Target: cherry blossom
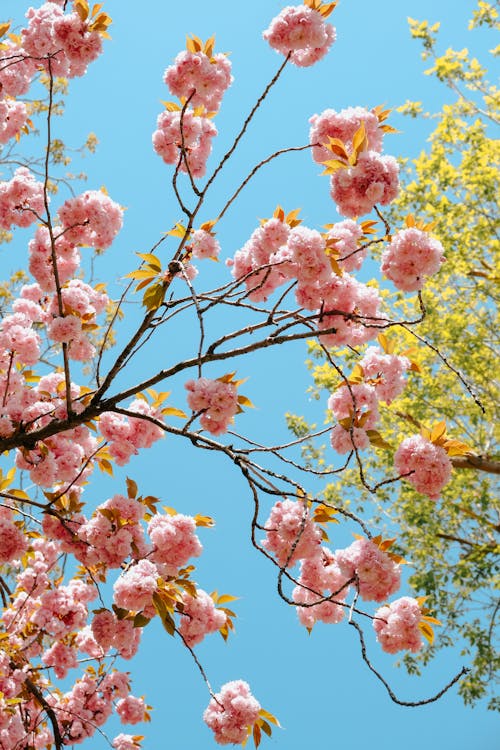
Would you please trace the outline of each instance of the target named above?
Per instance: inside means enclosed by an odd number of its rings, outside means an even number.
[[[394,465],[400,474],[411,472],[405,479],[419,492],[428,496],[433,500],[438,500],[442,489],[451,479],[452,465],[449,457],[444,448],[433,443],[420,435],[415,435],[402,441],[394,456]]]

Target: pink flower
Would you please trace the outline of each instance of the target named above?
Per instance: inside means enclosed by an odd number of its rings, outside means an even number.
[[[338,566],[335,557],[329,549],[322,547],[320,555],[301,561],[301,573],[298,581],[299,585],[294,588],[292,595],[295,602],[314,606],[297,606],[296,610],[300,623],[311,630],[317,620],[327,623],[338,623],[343,617],[344,609],[339,602],[343,602],[348,592],[349,586],[345,586],[347,579]],[[331,594],[335,594],[331,600],[320,601]],[[313,603],[319,601],[318,605]]]
[[[381,152],[383,132],[379,127],[379,121],[375,113],[360,107],[350,107],[337,112],[332,109],[327,109],[319,115],[315,114],[308,120],[311,124],[310,135],[310,143],[315,144],[312,150],[312,156],[315,161],[320,164],[328,160],[335,158],[333,153],[323,145],[329,143],[329,138],[335,138],[343,142],[348,154],[352,153],[352,139],[357,130],[364,124],[369,148],[373,151]]]
[[[27,548],[27,541],[22,531],[13,521],[13,515],[11,511],[5,508],[0,508],[0,563],[10,562],[21,557]]]
[[[435,275],[444,261],[444,250],[440,242],[430,236],[427,232],[414,228],[407,228],[395,234],[389,246],[384,251],[382,255],[381,272],[391,279],[397,288],[408,292],[421,290],[427,276]]]
[[[203,411],[200,421],[201,425],[212,434],[217,435],[225,433],[238,410],[238,399],[237,388],[234,383],[202,378],[197,380],[190,380],[185,383],[185,387],[188,392],[187,399],[190,408],[194,411]]]
[[[419,624],[423,617],[418,603],[414,598],[403,597],[387,605],[383,606],[376,611],[373,626],[376,632],[378,641],[385,652],[393,654],[402,650],[419,651],[423,645]]]
[[[402,441],[397,450],[394,457],[394,463],[397,470],[400,474],[412,473],[405,478],[417,491],[433,500],[438,500],[442,489],[450,481],[452,470],[452,465],[449,457],[444,448],[431,442],[422,436],[418,434]]]
[[[156,566],[148,560],[142,560],[132,566],[123,574],[118,578],[114,585],[114,600],[117,606],[130,610],[139,611],[152,604],[152,595],[157,591],[157,582],[159,575]]]
[[[357,427],[353,427],[352,436],[350,430],[345,428],[338,424],[333,427],[330,436],[330,442],[333,449],[341,455],[353,451],[353,443],[358,450],[364,450],[368,448],[370,443],[366,430]]]
[[[354,416],[356,421],[362,420],[364,430],[373,429],[379,420],[378,401],[376,390],[373,386],[365,383],[351,385],[349,389],[345,384],[338,388],[329,398],[328,403],[328,407],[339,421],[350,418]]]
[[[177,55],[173,65],[165,70],[164,80],[173,95],[179,98],[190,98],[189,103],[192,108],[203,106],[209,112],[214,112],[219,109],[223,95],[232,82],[231,69],[231,63],[226,55],[220,54],[210,57],[201,51],[195,53],[188,51],[183,51]]]
[[[219,744],[241,744],[247,738],[249,730],[258,719],[261,706],[251,693],[249,685],[241,680],[226,683],[211,701],[203,715],[203,719],[213,732],[215,741]]]
[[[353,221],[348,219],[344,221],[336,223],[328,232],[328,238],[336,240],[333,248],[335,252],[335,257],[339,265],[343,271],[350,271],[359,270],[366,256],[367,249],[358,250],[358,241],[363,237],[363,230]]]
[[[0,227],[9,230],[13,224],[22,227],[28,227],[39,218],[45,211],[43,184],[36,181],[28,169],[24,167],[19,167],[10,181],[6,182],[0,182]]]
[[[411,364],[407,357],[391,354],[387,354],[372,346],[367,349],[359,364],[362,367],[365,379],[375,379],[374,386],[378,399],[384,401],[389,404],[398,396],[402,393],[406,385],[406,380],[405,375]]]
[[[290,61],[296,65],[304,67],[313,64],[325,56],[337,36],[334,27],[325,22],[320,13],[302,4],[301,6],[287,6],[271,22],[268,28],[263,35],[273,49],[285,55],[291,52]]]
[[[232,267],[232,276],[237,279],[245,278],[245,285],[249,293],[249,298],[254,301],[266,300],[278,286],[294,276],[296,268],[291,261],[292,252],[285,246],[290,233],[290,228],[287,223],[274,216],[253,232],[250,238],[241,249],[236,252],[234,258],[226,261],[227,265]]]
[[[214,236],[209,232],[202,229],[194,231],[190,238],[190,243],[194,257],[199,259],[210,258],[217,258],[220,251],[220,245]]]
[[[116,708],[117,713],[120,717],[122,723],[127,724],[136,724],[144,721],[144,717],[146,709],[143,699],[130,695],[118,701]]]
[[[201,589],[197,589],[195,598],[186,593],[183,596],[183,608],[179,631],[188,645],[191,647],[201,642],[206,635],[217,631],[225,624],[227,617],[225,613],[221,610],[216,608],[213,600],[206,592]]]
[[[132,735],[131,735],[121,733],[115,737],[112,743],[112,747],[116,750],[140,750],[140,745],[136,741]]]
[[[196,534],[196,524],[194,518],[182,514],[170,515],[155,514],[148,525],[148,533],[154,546],[151,558],[154,562],[170,566],[175,570],[187,564],[191,557],[198,557],[201,553],[203,548]]]
[[[78,667],[77,653],[76,649],[59,641],[57,641],[51,648],[46,650],[42,656],[42,661],[49,667],[53,668],[56,676],[60,679],[66,677],[69,669]]]
[[[211,119],[201,115],[197,115],[186,109],[182,122],[182,133],[181,129],[181,111],[164,111],[157,117],[157,129],[153,134],[152,139],[154,149],[166,164],[179,165],[180,171],[187,172],[186,159],[192,176],[196,178],[204,177],[206,169],[206,162],[210,154],[212,138],[217,135],[217,130]],[[185,156],[180,160],[184,140]]]
[[[123,210],[118,204],[101,191],[87,191],[80,195],[69,199],[58,210],[59,219],[65,232],[64,236],[66,240],[77,245],[82,245],[102,249],[109,247],[122,226]]]
[[[21,46],[16,43],[12,40],[5,37],[2,40],[2,49],[0,49],[0,89],[3,96],[17,97],[26,94],[37,69],[37,62],[29,57]]]
[[[26,121],[28,115],[27,113],[26,106],[23,102],[6,99],[0,99],[0,144],[6,144],[12,138],[19,134]],[[1,66],[1,58],[0,63]]]
[[[339,169],[331,176],[331,197],[336,202],[338,212],[342,215],[353,218],[370,212],[376,204],[386,205],[396,198],[399,186],[398,179],[399,166],[393,156],[381,156],[375,151],[363,151],[358,158],[357,164],[344,169]]]
[[[280,566],[292,566],[300,559],[316,556],[319,552],[321,541],[321,531],[311,519],[306,506],[300,501],[285,500],[276,502],[265,525],[266,531],[266,536],[262,543],[263,547],[274,554]]]
[[[342,573],[348,578],[357,577],[357,584],[360,596],[366,601],[382,601],[397,590],[400,585],[400,568],[391,558],[389,554],[380,549],[374,542],[365,538],[361,538],[352,543],[349,547],[335,552],[335,558]]]

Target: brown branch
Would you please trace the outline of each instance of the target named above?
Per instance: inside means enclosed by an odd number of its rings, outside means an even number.
[[[44,697],[41,691],[29,677],[27,677],[24,683],[29,691],[44,710],[46,713],[51,723],[53,731],[55,746],[55,750],[63,750],[63,740],[60,731],[56,715],[53,709]]]
[[[500,475],[500,461],[499,461],[478,455],[468,455],[466,456],[457,456],[451,457],[451,461],[454,468],[459,469],[465,469],[478,470],[496,475]]]

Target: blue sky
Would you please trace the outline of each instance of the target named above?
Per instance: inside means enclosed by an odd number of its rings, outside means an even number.
[[[446,750],[494,750],[497,720],[482,706],[467,710],[453,690],[437,703],[423,708],[404,709],[393,704],[362,662],[355,633],[345,625],[317,626],[311,636],[298,624],[295,613],[277,598],[274,569],[250,547],[249,529],[252,507],[245,484],[219,456],[205,455],[168,437],[132,462],[115,480],[99,480],[87,490],[98,504],[122,487],[117,486],[126,474],[137,480],[143,493],[159,495],[164,503],[187,513],[206,513],[216,517],[217,527],[200,532],[205,550],[198,562],[196,580],[205,589],[238,595],[236,633],[227,644],[212,635],[197,650],[215,689],[231,679],[247,679],[260,703],[279,717],[284,728],[262,743],[277,750],[297,750],[304,747],[362,747],[370,743],[394,744],[412,750],[426,745]],[[77,147],[92,130],[99,138],[98,154],[83,161],[90,189],[105,185],[112,197],[127,207],[125,226],[117,241],[95,267],[100,280],[111,280],[135,268],[134,250],[145,252],[181,217],[170,187],[171,170],[152,152],[151,135],[163,100],[171,98],[162,81],[163,71],[184,44],[186,32],[205,38],[216,33],[216,51],[230,51],[235,80],[215,121],[220,132],[212,163],[227,149],[242,120],[282,60],[261,40],[261,32],[286,3],[275,0],[191,2],[107,0],[103,7],[113,19],[112,40],[84,79],[72,81],[64,120],[56,123],[56,135]],[[254,164],[278,148],[307,143],[309,116],[328,107],[339,109],[351,105],[396,107],[407,99],[423,101],[425,109],[438,110],[449,96],[445,89],[423,75],[418,44],[410,39],[406,17],[442,21],[442,47],[471,45],[466,23],[474,4],[468,0],[351,0],[342,0],[330,20],[337,28],[338,40],[325,60],[310,69],[290,68],[257,115],[239,151],[217,183],[202,218],[210,219]],[[154,708],[152,724],[123,730],[146,735],[144,750],[215,748],[211,734],[200,719],[209,696],[188,653],[154,624],[144,632],[142,653],[126,666],[133,674],[134,694],[143,695]],[[301,206],[305,223],[314,228],[337,219],[326,181],[307,154],[286,156],[259,174],[233,207],[217,233],[226,258],[241,247],[262,216],[269,216],[278,202],[288,210]],[[283,415],[287,409],[322,420],[320,408],[308,401],[304,346],[298,345],[285,352],[266,353],[238,363],[238,376],[250,376],[242,391],[258,406],[254,412],[238,417],[236,428],[264,441],[287,438]],[[420,680],[391,668],[394,660],[380,653],[370,634],[368,639],[371,655],[402,699],[419,699],[435,693],[465,662],[458,649],[439,654]],[[127,385],[165,363],[192,351],[191,329],[176,330],[145,351],[120,383]],[[404,132],[386,138],[386,152],[413,157],[423,150],[430,125],[395,116],[390,122]],[[202,287],[227,278],[224,265],[204,262],[197,283]],[[0,14],[20,21],[21,0],[2,0]],[[15,267],[24,250],[18,246],[15,256],[2,251],[2,267]],[[172,404],[184,406],[182,380],[172,385]],[[331,544],[349,543],[351,528],[335,537]],[[98,736],[87,744],[95,750],[109,746]],[[476,34],[477,52],[486,44],[484,35]]]

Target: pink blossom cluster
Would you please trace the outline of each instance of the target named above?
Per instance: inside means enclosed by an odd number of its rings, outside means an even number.
[[[339,623],[343,617],[344,609],[339,602],[344,602],[349,589],[348,580],[337,564],[334,554],[327,547],[322,547],[319,554],[302,560],[300,564],[300,574],[298,582],[292,593],[293,601],[307,606],[296,606],[297,613],[300,623],[310,630],[318,620],[327,623]],[[332,598],[328,599],[332,594]]]
[[[271,22],[268,28],[263,35],[273,49],[286,56],[290,53],[290,61],[298,66],[304,67],[312,65],[324,57],[336,38],[335,28],[331,24],[327,23],[318,11],[304,5],[298,6],[286,6]]]
[[[342,168],[335,171],[331,178],[331,196],[336,204],[337,211],[342,215],[353,218],[369,213],[376,204],[387,205],[397,197],[399,186],[399,168],[395,158],[387,155],[380,155],[377,151],[369,150],[359,154],[356,165]]]
[[[17,575],[16,586],[12,594],[9,606],[4,609],[2,618],[5,630],[9,635],[9,645],[23,650],[24,656],[28,659],[40,656],[43,651],[43,638],[32,638],[27,644],[24,635],[26,628],[33,630],[33,618],[39,609],[42,597],[53,591],[51,577],[51,573],[60,551],[57,545],[42,538],[32,540],[31,547],[26,553],[29,562]],[[72,601],[72,595],[78,590],[74,587],[70,589],[66,588],[66,601]],[[64,626],[59,626],[58,630],[63,638],[67,635]]]
[[[398,472],[402,475],[413,472],[404,478],[420,493],[426,495],[433,500],[438,500],[442,489],[450,481],[452,470],[451,461],[445,449],[441,446],[433,443],[421,435],[417,434],[403,440],[399,446],[394,456],[394,464]]]
[[[27,167],[19,167],[15,172],[11,180],[0,182],[0,227],[7,230],[14,225],[26,228],[39,219],[45,209],[43,184],[36,181]]]
[[[341,420],[353,417],[358,421],[363,417],[363,422],[366,429],[374,428],[379,419],[377,392],[373,386],[365,383],[361,383],[348,386],[344,384],[331,394],[328,401],[328,407],[337,419]]]
[[[337,211],[343,216],[354,218],[370,212],[376,204],[387,205],[397,196],[399,187],[398,176],[399,170],[397,162],[392,156],[382,155],[383,128],[375,111],[371,111],[358,107],[349,108],[337,112],[329,108],[319,115],[315,114],[311,118],[310,142],[313,146],[312,153],[313,159],[319,163],[335,160],[345,163],[345,167],[336,169],[331,176],[331,195],[336,204]],[[364,143],[357,147],[354,164],[346,162],[346,155],[352,157],[354,150],[353,137],[362,125],[365,135]],[[336,139],[342,142],[344,149],[344,154],[328,149],[330,139]]]
[[[120,466],[129,462],[131,455],[137,455],[139,449],[148,448],[164,435],[161,427],[143,417],[151,417],[157,420],[161,420],[161,411],[152,407],[145,401],[141,399],[136,399],[128,406],[128,411],[138,413],[138,418],[106,411],[100,416],[99,423],[100,432],[109,442],[109,451],[115,462]]]
[[[28,116],[26,106],[23,102],[5,98],[0,100],[0,144],[6,144],[8,140],[20,134],[21,129],[25,124]]]
[[[17,451],[16,460],[17,468],[29,471],[31,480],[39,486],[46,487],[70,483],[80,486],[85,482],[93,468],[89,459],[96,452],[97,442],[86,424],[78,426],[51,436],[31,450]],[[21,388],[19,394],[14,394],[8,403],[8,411],[11,422],[24,425],[24,429],[29,432],[42,428],[55,420],[65,419],[67,413],[64,374],[55,372],[41,378],[34,388]],[[76,412],[84,408],[78,399],[80,395],[80,387],[72,383],[70,389],[73,407]]]
[[[234,383],[221,380],[214,380],[202,377],[196,380],[190,380],[185,383],[185,387],[188,392],[187,399],[189,407],[196,412],[202,412],[200,420],[201,426],[212,434],[219,435],[227,431],[228,427],[238,410],[238,399],[237,388]]]
[[[221,609],[217,609],[211,596],[201,589],[197,589],[196,598],[186,593],[183,596],[183,603],[182,615],[180,623],[179,632],[184,639],[188,646],[192,647],[201,642],[206,635],[217,631],[226,624],[227,616]]]
[[[377,289],[362,282],[350,275],[345,274],[341,277],[332,275],[331,281],[325,289],[321,289],[320,297],[324,302],[318,323],[318,329],[329,332],[321,336],[321,342],[330,347],[343,345],[358,346],[376,337],[377,333],[377,322],[380,318],[380,309],[381,300]],[[297,299],[305,308],[307,304],[315,304],[309,297],[301,298],[297,289]]]
[[[134,627],[132,621],[125,619],[119,620],[114,613],[109,610],[104,609],[99,611],[95,614],[90,627],[94,639],[102,650],[103,655],[111,649],[115,649],[122,658],[129,659],[135,655],[138,649],[142,632],[142,628]]]
[[[88,613],[87,604],[98,596],[94,586],[86,584],[77,579],[72,579],[68,585],[61,585],[56,588],[46,590],[40,596],[37,609],[30,620],[40,629],[52,636],[60,638],[80,629],[86,625]]]
[[[285,247],[290,233],[290,228],[286,222],[274,217],[264,223],[254,231],[244,247],[236,252],[234,258],[226,261],[227,265],[232,268],[232,275],[237,279],[244,279],[246,287],[249,291],[249,298],[255,301],[266,300],[271,293],[293,275],[294,267],[290,259],[291,255]]]
[[[388,605],[383,606],[376,611],[373,624],[379,643],[385,652],[393,654],[402,650],[419,651],[423,645],[419,624],[422,619],[422,612],[416,599],[408,597],[402,597]]]
[[[21,96],[27,93],[37,69],[37,61],[27,56],[25,52],[17,42],[8,38],[3,38],[0,50],[0,96],[4,97],[8,96],[13,97]]]
[[[348,154],[352,154],[352,141],[354,135],[363,124],[369,147],[372,151],[381,152],[382,148],[383,132],[380,128],[379,119],[374,112],[358,106],[356,107],[349,107],[338,112],[332,109],[326,109],[320,115],[316,114],[311,117],[309,121],[311,125],[309,140],[312,145],[312,156],[315,161],[320,164],[335,157],[331,150],[326,148],[330,138],[338,139],[343,143]]]
[[[138,698],[132,695],[128,695],[127,697],[121,699],[117,702],[116,709],[117,713],[120,717],[122,723],[134,725],[145,720],[146,708],[143,698]]]
[[[206,162],[210,154],[212,146],[212,138],[217,135],[217,130],[211,119],[207,116],[195,113],[187,109],[182,117],[181,111],[165,111],[159,114],[157,121],[157,128],[152,137],[154,149],[165,163],[179,166],[180,171],[185,172],[189,171],[192,177],[199,178],[204,176],[206,169]]]
[[[58,210],[58,216],[64,231],[64,236],[66,240],[77,245],[89,246],[98,249],[104,249],[110,246],[122,226],[123,216],[123,209],[105,193],[100,191],[87,191],[78,196],[68,199]]]
[[[152,570],[149,566],[154,563],[154,576],[175,577],[181,568],[187,564],[192,557],[198,557],[203,549],[196,532],[196,523],[193,517],[177,513],[170,515],[156,514],[150,519],[146,529],[151,543],[147,541],[142,523],[144,508],[137,499],[116,495],[97,507],[90,519],[78,513],[62,523],[60,519],[50,515],[44,516],[43,529],[46,537],[59,541],[62,551],[71,553],[86,566],[105,572],[109,569],[122,567],[126,560],[147,562],[146,571]],[[132,580],[144,569],[131,566]]]
[[[115,750],[141,750],[139,743],[138,745],[139,740],[134,739],[132,735],[121,733],[113,739],[112,746]]]
[[[381,272],[391,280],[399,290],[410,292],[422,289],[426,277],[434,275],[438,271],[445,259],[443,245],[428,233],[413,226],[395,233],[390,244],[383,252],[381,262]]]
[[[39,9],[29,8],[26,14],[29,26],[21,31],[23,49],[24,53],[34,59],[38,65],[42,65],[55,76],[75,77],[84,75],[87,69],[88,64],[96,59],[102,51],[102,45],[101,38],[98,32],[89,30],[87,21],[83,21],[77,12],[65,14],[62,8],[53,2],[46,2]]]
[[[144,533],[140,523],[145,509],[136,499],[116,495],[97,507],[91,518],[80,525],[78,529],[78,540],[84,543],[85,556],[82,560],[87,566],[93,566],[99,563],[108,568],[119,568],[128,557],[139,558],[145,556],[149,550],[144,538]],[[78,552],[74,551],[76,557],[80,559]]]
[[[9,374],[15,365],[35,365],[39,359],[41,338],[33,327],[34,322],[31,317],[23,312],[14,312],[13,314],[7,315],[0,321],[0,366],[5,375],[2,379],[10,389],[14,389],[15,385],[10,386]],[[6,403],[6,409],[2,417],[10,417],[11,405]],[[20,383],[22,378],[16,378],[16,383]],[[9,428],[4,427],[2,431],[4,432]]]
[[[217,134],[217,130],[211,118],[218,110],[225,92],[232,82],[231,65],[227,55],[218,53],[214,55],[208,42],[204,48],[197,51],[189,48],[177,55],[173,64],[165,70],[164,81],[172,94],[187,102],[182,109],[171,106],[157,117],[157,128],[152,137],[154,149],[162,158],[165,163],[175,165],[181,172],[189,172],[192,178],[202,178],[206,170],[206,163],[212,149],[212,140]],[[195,245],[199,244],[201,255],[195,257],[215,257],[218,252],[212,252],[208,255],[210,245],[215,248],[207,237],[199,236],[194,240]]]
[[[220,246],[214,235],[209,231],[202,229],[198,229],[191,234],[189,243],[190,245],[193,257],[200,259],[205,259],[207,258],[216,259],[220,252]]]
[[[189,99],[189,105],[194,108],[202,106],[209,112],[216,112],[220,107],[223,96],[233,80],[231,73],[231,63],[227,55],[219,53],[209,57],[204,51],[193,52],[185,50],[177,55],[173,64],[166,69],[164,76],[164,81],[172,94],[180,99]]]
[[[190,558],[200,556],[203,548],[196,534],[196,521],[190,516],[179,513],[172,515],[155,514],[148,524],[147,530],[154,548],[150,555],[151,560],[161,567],[163,573],[167,576],[176,575],[179,569],[188,563]]]
[[[343,271],[349,272],[360,269],[365,258],[366,258],[367,248],[359,249],[359,242],[363,236],[363,231],[351,218],[343,221],[335,223],[332,228],[328,231],[327,237],[327,241],[335,240],[334,249],[334,256],[337,262]]]
[[[406,385],[406,372],[411,368],[411,362],[407,357],[387,353],[374,346],[369,346],[358,364],[361,371],[364,382],[347,384],[343,383],[329,398],[328,407],[340,423],[333,427],[330,438],[332,448],[340,454],[352,452],[354,445],[359,451],[369,447],[370,443],[368,431],[375,428],[379,420],[378,401],[384,401],[389,404],[402,393]]]
[[[332,429],[330,435],[330,443],[332,448],[341,455],[352,452],[354,446],[358,451],[365,450],[369,447],[370,443],[369,437],[366,430],[360,427],[353,426],[346,428],[340,424],[336,424]]]
[[[117,606],[126,609],[136,611],[140,611],[144,610],[149,611],[152,609],[152,598],[158,587],[159,571],[155,564],[146,559],[142,559],[128,568],[115,582],[113,587],[114,593],[114,600]]]
[[[51,690],[49,680],[34,673],[29,661],[37,658],[60,679],[66,678],[69,670],[77,668],[79,650],[101,660],[109,649],[114,648],[121,657],[129,658],[137,651],[141,628],[135,628],[130,620],[119,621],[113,612],[102,610],[94,615],[91,630],[87,624],[90,603],[97,597],[97,587],[76,577],[63,585],[53,580],[62,551],[58,543],[36,536],[24,543],[27,562],[16,575],[16,587],[12,594],[10,605],[4,609],[3,624],[9,636],[10,654],[0,653],[0,738],[6,747],[20,747],[28,732],[38,749],[54,742],[51,729],[39,721],[39,707],[26,699],[25,680],[28,675],[35,682],[58,718],[63,744],[77,744],[89,737],[111,716],[114,704],[122,722],[134,724],[146,718],[146,707],[143,700],[130,695],[128,675],[120,672],[98,673],[87,671],[65,695]],[[17,649],[22,655],[23,669],[16,666]],[[31,708],[38,720],[28,726]],[[22,696],[23,713],[19,712],[19,706],[14,699]],[[9,520],[6,512],[2,509],[0,521]],[[8,542],[9,532],[1,535],[4,543]],[[121,510],[126,517],[126,503],[121,502]],[[132,511],[129,515],[135,519],[137,514]],[[153,566],[144,559],[143,564]]]
[[[251,693],[249,685],[240,679],[225,684],[210,702],[203,715],[203,719],[214,733],[214,738],[217,743],[222,745],[243,743],[247,737],[251,728],[258,718],[261,706]]]
[[[4,507],[0,507],[0,564],[12,561],[19,558],[27,550],[27,541],[20,527],[14,520],[13,512],[9,509]]]
[[[227,263],[232,269],[233,276],[244,281],[250,299],[254,301],[266,300],[278,286],[294,279],[298,281],[294,292],[299,305],[311,311],[321,310],[317,328],[323,331],[331,329],[320,338],[327,347],[348,344],[354,346],[365,342],[376,336],[377,328],[365,324],[377,320],[380,302],[379,294],[376,289],[361,282],[348,273],[337,274],[333,271],[327,251],[327,241],[336,230],[332,230],[326,238],[316,231],[303,226],[291,228],[283,221],[273,218],[254,231],[247,243]],[[347,222],[337,224],[340,237],[348,236],[351,243],[356,241],[351,238],[359,236],[354,223],[346,227]]]
[[[407,357],[394,354],[389,354],[381,351],[378,347],[371,346],[368,347],[359,363],[363,371],[365,380],[372,380],[378,399],[389,404],[404,391],[406,384],[405,374],[411,368],[411,362]]]
[[[126,699],[129,695],[130,688],[128,674],[116,671],[107,674],[102,678],[95,674],[85,673],[82,678],[76,681],[71,690],[60,696],[51,697],[51,704],[63,727],[63,743],[69,745],[80,744],[86,739],[93,736],[97,729],[105,724],[113,710],[113,703],[120,699]]]
[[[16,699],[23,689],[27,668],[19,668],[13,665],[9,654],[4,649],[0,653],[0,741],[4,747],[12,748],[19,747],[27,734],[21,718],[20,713],[15,710],[10,702]],[[25,700],[24,704],[27,711],[34,706],[34,702],[30,702],[29,709]]]
[[[61,640],[57,640],[51,647],[45,650],[41,657],[42,662],[48,667],[52,668],[56,677],[63,680],[67,675],[69,670],[78,667],[77,651],[73,646],[66,643]]]
[[[52,257],[52,244],[49,231],[47,227],[42,226],[37,229],[34,238],[28,242],[29,254],[29,269],[42,291],[47,292],[54,292],[56,287]],[[59,283],[63,284],[71,278],[80,265],[81,256],[76,244],[69,242],[66,235],[60,227],[53,229],[55,261],[56,261]]]
[[[280,566],[292,567],[298,560],[317,556],[320,552],[321,540],[321,530],[312,520],[306,505],[301,501],[284,500],[276,502],[272,509],[269,517],[265,524],[266,536],[262,543],[263,547],[275,556]]]
[[[95,348],[91,341],[87,332],[95,329],[97,316],[104,311],[109,301],[108,296],[92,287],[79,279],[70,279],[60,290],[60,297],[62,301],[63,315],[60,314],[59,301],[59,295],[54,294],[47,305],[44,321],[47,325],[46,329],[48,338],[57,343],[68,343],[68,354],[71,359],[82,361],[88,361],[95,356]]]
[[[335,558],[341,573],[348,578],[356,577],[355,585],[362,599],[366,601],[382,601],[400,588],[400,566],[392,560],[389,554],[380,548],[371,540],[362,537],[351,544],[348,548],[336,551]]]

